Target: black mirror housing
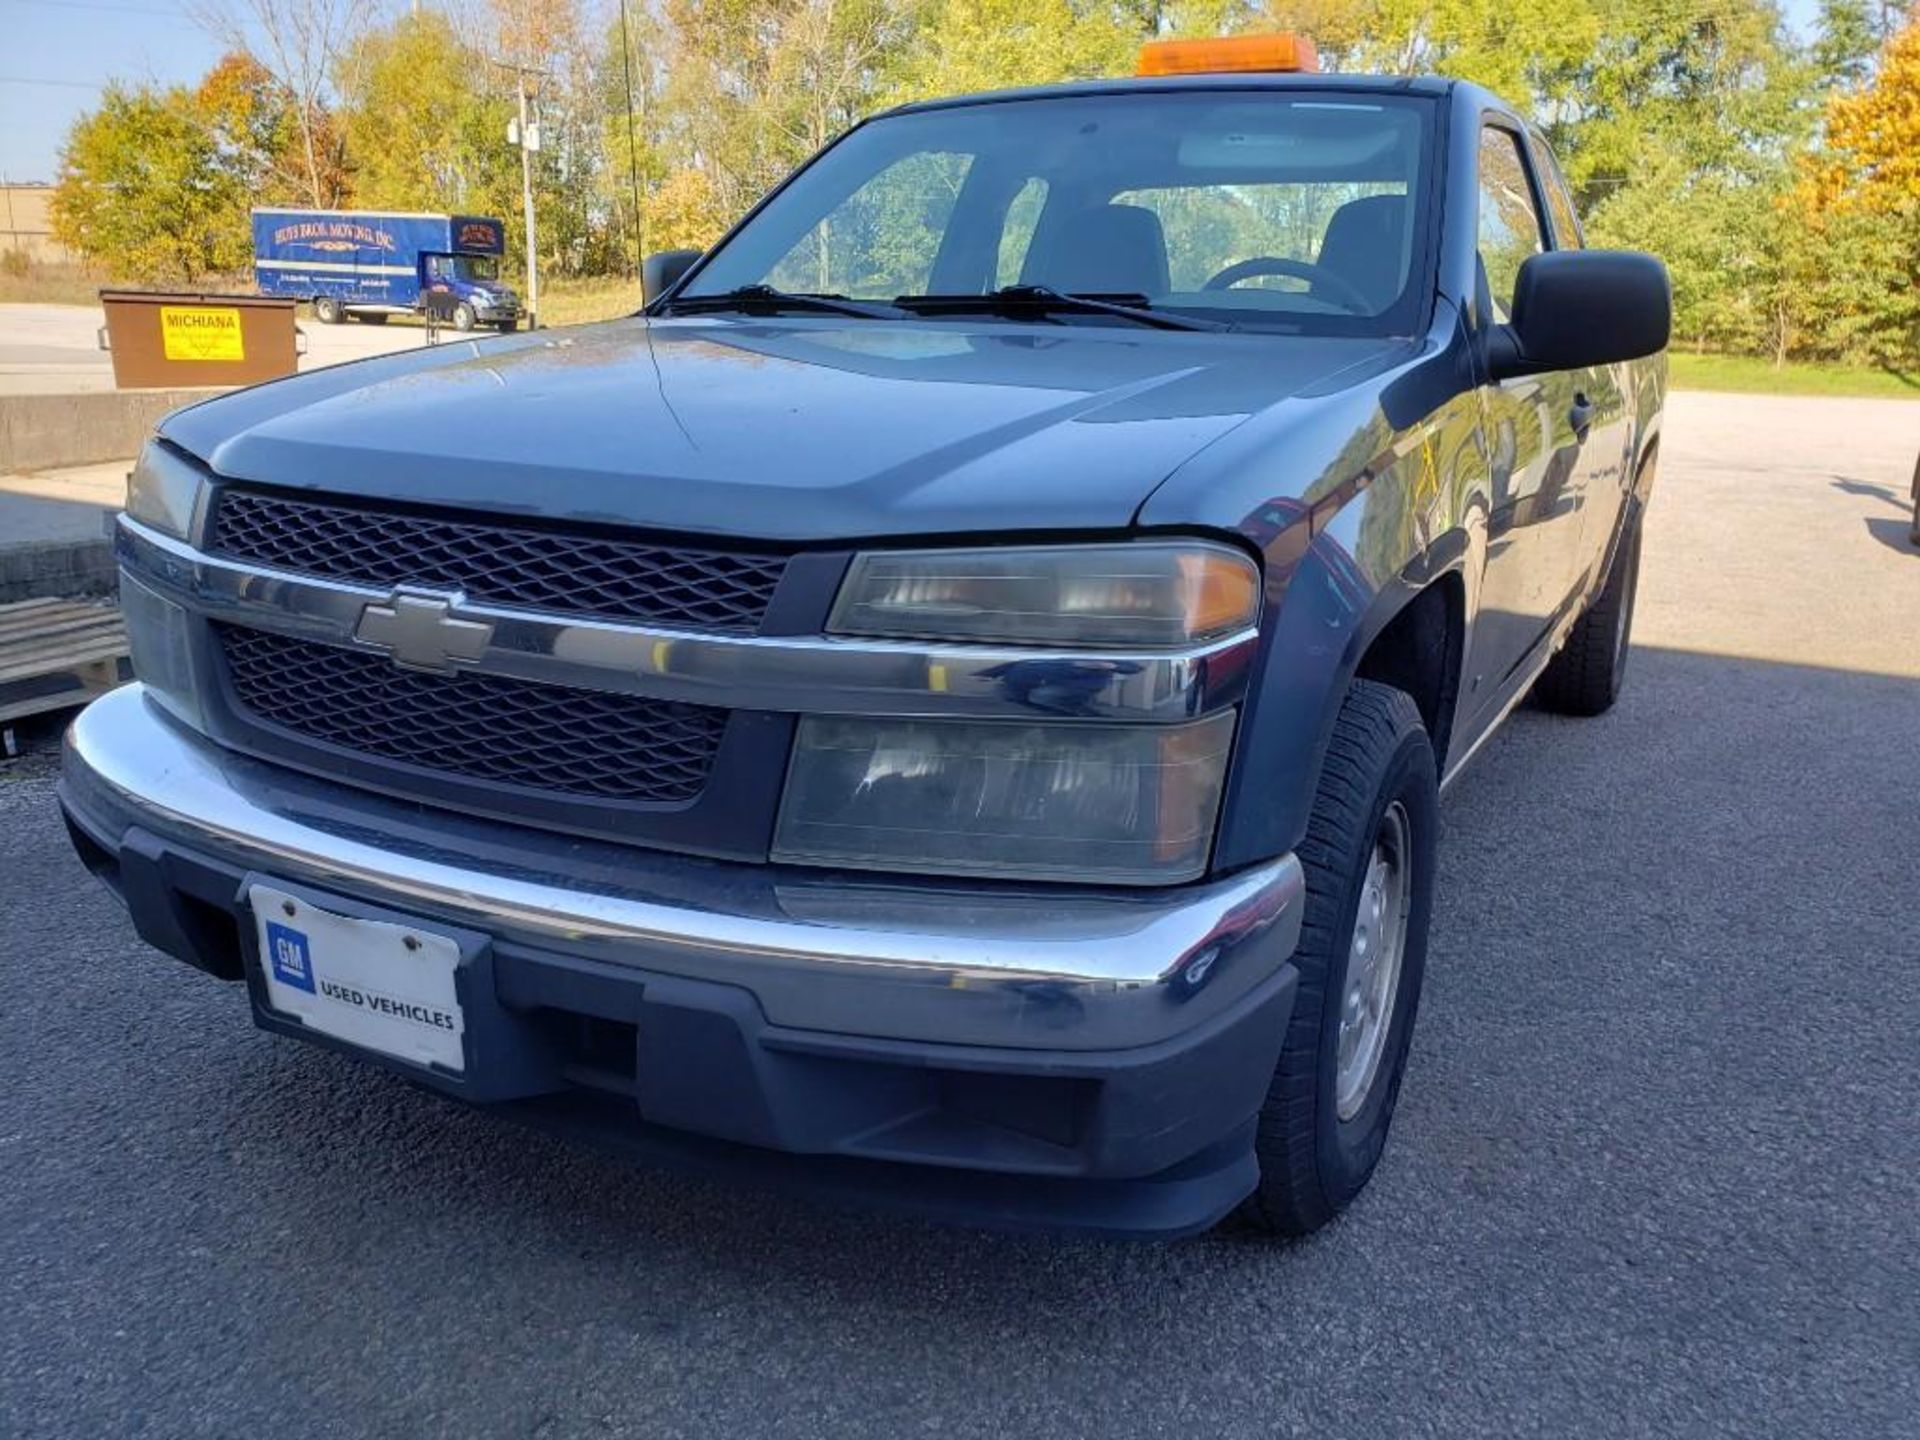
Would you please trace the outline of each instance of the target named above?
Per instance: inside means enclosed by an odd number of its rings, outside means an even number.
[[[642,272],[643,302],[650,303],[670,289],[704,253],[690,248],[653,253],[645,257]]]
[[[1489,367],[1496,379],[1547,371],[1574,369],[1641,358],[1665,350],[1670,337],[1672,308],[1671,289],[1666,267],[1656,256],[1636,251],[1570,250],[1536,254],[1525,261],[1518,272],[1511,322],[1493,333],[1489,347]]]

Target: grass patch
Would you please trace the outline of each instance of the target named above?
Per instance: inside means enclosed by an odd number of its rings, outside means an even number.
[[[1779,366],[1761,358],[1670,352],[1670,378],[1673,389],[1820,396],[1851,396],[1920,400],[1920,383],[1875,368],[1796,363]]]
[[[81,266],[68,264],[52,265],[35,262],[28,265],[23,274],[0,267],[0,303],[29,303],[91,306],[97,304],[98,290],[115,287],[111,278]]]
[[[634,313],[642,304],[638,280],[623,277],[542,280],[539,317],[542,326],[563,326],[617,318]]]

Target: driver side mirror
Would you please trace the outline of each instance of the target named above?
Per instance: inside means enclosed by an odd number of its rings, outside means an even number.
[[[642,271],[643,303],[650,303],[670,289],[702,255],[702,250],[680,249],[651,254],[645,257]]]
[[[1510,323],[1493,330],[1488,339],[1488,367],[1494,379],[1607,364],[1650,356],[1667,347],[1671,328],[1671,289],[1665,265],[1655,256],[1634,251],[1574,250],[1539,253],[1525,260],[1518,273]]]

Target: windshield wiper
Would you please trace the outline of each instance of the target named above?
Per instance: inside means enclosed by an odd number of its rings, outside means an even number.
[[[673,297],[662,308],[662,313],[700,313],[732,310],[773,312],[781,310],[808,310],[871,319],[896,319],[903,313],[895,307],[855,301],[841,295],[782,291],[766,284],[751,284],[716,294]]]
[[[927,295],[899,296],[894,302],[898,307],[920,313],[1037,312],[1064,312],[1109,315],[1161,329],[1219,331],[1234,328],[1226,323],[1170,313],[1152,308],[1145,295],[1125,294],[1111,296],[1063,292],[1041,285],[1013,285],[982,294]]]

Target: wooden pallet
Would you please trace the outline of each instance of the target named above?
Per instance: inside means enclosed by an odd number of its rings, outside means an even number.
[[[80,706],[130,678],[125,628],[118,610],[111,605],[59,599],[36,599],[0,606],[0,726],[4,726],[5,753],[14,753],[11,722],[37,713]]]

